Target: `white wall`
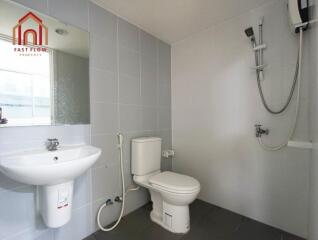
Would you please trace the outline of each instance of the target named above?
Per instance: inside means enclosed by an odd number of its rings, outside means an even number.
[[[318,240],[318,176],[318,124],[317,126],[318,118],[318,70],[317,66],[318,62],[318,30],[317,25],[314,25],[311,30],[309,36],[309,43],[311,50],[308,58],[310,66],[310,72],[309,70],[311,92],[310,93],[311,98],[310,105],[310,133],[314,146],[314,148],[312,152],[312,156],[310,164],[310,192],[309,219],[309,227],[308,240]],[[315,5],[312,9],[312,18],[317,18],[317,8],[318,0],[313,1]]]
[[[307,216],[309,179],[308,174],[311,151],[288,148],[275,152],[264,151],[258,144],[254,134],[254,124],[261,123],[270,129],[270,135],[263,140],[270,145],[284,142],[293,118],[295,103],[294,100],[287,113],[274,117],[264,110],[258,92],[255,73],[252,68],[254,64],[254,58],[249,41],[242,30],[252,24],[257,35],[257,23],[260,16],[265,16],[264,29],[264,40],[268,47],[265,52],[265,62],[268,66],[265,71],[264,92],[271,106],[276,109],[285,102],[290,88],[296,59],[298,38],[290,32],[285,1],[274,1],[237,17],[221,23],[173,45],[172,50],[172,116],[173,146],[177,154],[173,162],[173,170],[194,176],[200,181],[202,188],[199,198],[303,237],[307,237]],[[305,61],[302,82],[300,114],[294,139],[309,140],[308,79],[307,45],[305,49]],[[308,39],[305,35],[305,46]]]

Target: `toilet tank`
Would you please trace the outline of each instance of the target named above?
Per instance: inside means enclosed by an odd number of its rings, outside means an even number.
[[[132,140],[132,155],[131,166],[132,174],[140,176],[149,174],[152,172],[160,170],[161,160],[161,138],[151,137],[143,137],[141,138],[136,138]]]

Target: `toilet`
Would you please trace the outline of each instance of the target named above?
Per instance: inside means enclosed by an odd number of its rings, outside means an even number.
[[[153,208],[150,215],[151,220],[169,231],[182,234],[187,233],[190,229],[190,223],[189,204],[195,200],[200,191],[200,183],[192,177],[168,171],[162,172],[160,171],[161,159],[161,139],[154,137],[144,137],[140,138],[132,139],[132,157],[131,166],[134,182],[138,185],[146,188],[149,190],[153,204]]]

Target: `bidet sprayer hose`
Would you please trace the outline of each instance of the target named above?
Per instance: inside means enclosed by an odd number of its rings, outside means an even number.
[[[300,28],[299,37],[299,44],[298,57],[295,74],[293,86],[287,102],[284,107],[278,112],[281,112],[285,110],[290,102],[293,95],[293,92],[295,88],[297,80],[298,78],[298,83],[296,97],[296,105],[294,121],[290,129],[287,140],[281,144],[277,146],[273,146],[267,145],[262,141],[261,137],[257,138],[260,144],[265,150],[274,151],[279,150],[286,146],[287,146],[288,142],[292,137],[294,133],[296,126],[298,117],[299,109],[300,95],[301,81],[302,61],[302,54],[303,30],[304,29]],[[259,87],[262,100],[266,109],[270,110],[267,105],[263,96],[261,89],[261,87]],[[260,85],[259,80],[258,81],[258,85]]]
[[[97,222],[100,229],[105,232],[110,231],[116,228],[120,222],[123,216],[125,207],[126,194],[131,191],[136,191],[140,189],[140,187],[131,188],[126,191],[125,188],[124,170],[123,161],[123,135],[119,133],[117,136],[118,145],[119,153],[120,167],[122,186],[122,198],[119,197],[120,202],[122,203],[119,217],[113,226],[108,228],[103,227],[100,221],[101,214],[102,210],[108,205],[105,203],[100,206],[97,216]]]
[[[124,173],[123,160],[123,135],[119,133],[117,136],[119,153],[120,165],[121,174],[122,186],[122,202],[120,214],[119,218],[113,226],[109,228],[104,228],[101,223],[100,221],[100,217],[102,210],[106,207],[106,203],[103,204],[99,209],[97,216],[97,221],[99,228],[103,231],[110,231],[116,228],[120,222],[122,218],[124,212],[125,204],[125,194],[126,196],[125,189]]]

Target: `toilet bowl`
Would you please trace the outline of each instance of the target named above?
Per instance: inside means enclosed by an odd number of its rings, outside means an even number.
[[[190,223],[189,204],[195,200],[200,191],[200,183],[192,177],[168,171],[162,172],[160,170],[161,154],[161,138],[151,138],[138,138],[132,140],[132,170],[134,182],[139,185],[148,189],[150,193],[153,204],[153,208],[150,215],[152,221],[160,225],[164,228],[174,233],[187,233],[190,229]]]

